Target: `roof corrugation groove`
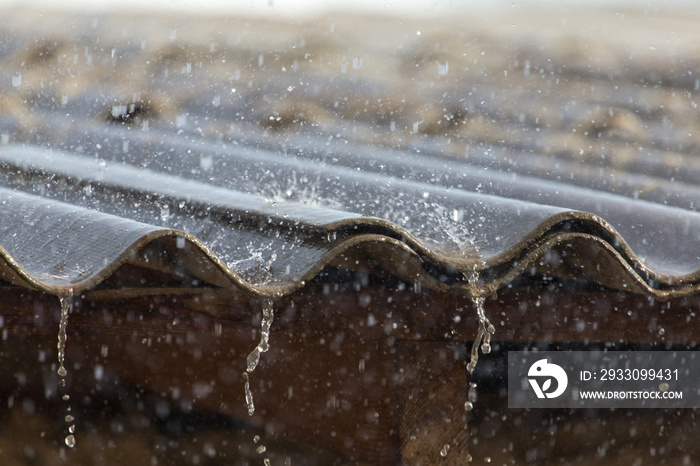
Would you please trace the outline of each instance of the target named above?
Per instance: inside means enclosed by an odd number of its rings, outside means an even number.
[[[189,22],[177,41],[169,25],[135,17],[117,26],[117,19],[78,17],[65,18],[73,32],[56,34],[38,20],[31,33],[21,28],[26,12],[6,15],[0,23],[0,135],[0,270],[3,280],[59,294],[82,291],[98,285],[123,263],[187,272],[215,286],[237,286],[262,295],[283,295],[301,287],[329,264],[361,268],[369,262],[404,280],[435,288],[479,294],[497,290],[530,269],[664,298],[695,293],[700,286],[699,160],[695,158],[698,80],[685,77],[696,71],[697,55],[691,45],[650,53],[639,38],[636,51],[628,43],[608,47],[564,29],[550,33],[502,29],[492,31],[429,28],[418,38],[409,24],[391,24],[395,32],[390,41],[376,42],[374,21],[348,17],[329,33],[326,19],[299,25],[216,19],[217,28],[238,31],[222,39]],[[686,23],[680,33],[694,38],[698,29]],[[589,53],[573,46],[588,39]],[[671,17],[660,26],[678,27]]]

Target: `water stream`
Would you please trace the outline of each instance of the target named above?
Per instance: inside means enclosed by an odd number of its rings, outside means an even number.
[[[254,400],[252,392],[250,388],[250,375],[255,370],[259,363],[261,354],[267,352],[270,348],[269,343],[270,331],[274,316],[274,311],[272,299],[263,300],[260,338],[258,345],[248,354],[246,362],[247,364],[246,371],[242,374],[245,381],[244,387],[246,404],[249,416],[253,416],[255,412]],[[263,444],[259,444],[256,449],[257,453],[262,455],[266,452],[266,448]],[[271,466],[269,458],[264,458],[264,466]],[[257,444],[260,442],[260,437],[256,435],[253,442]]]
[[[467,369],[470,374],[474,372],[479,358],[479,348],[485,354],[489,354],[491,351],[491,346],[490,344],[492,336],[495,332],[495,328],[488,319],[485,314],[484,306],[485,296],[475,296],[472,298],[476,308],[479,325],[476,338],[472,346],[469,363],[467,365]]]
[[[66,388],[66,381],[67,371],[64,364],[65,360],[65,353],[67,338],[67,328],[68,316],[72,309],[73,301],[72,292],[67,295],[60,297],[61,311],[59,326],[57,349],[58,349],[58,360],[59,366],[57,372],[61,379],[60,385],[63,391],[62,400],[68,404],[70,398]],[[64,418],[65,422],[69,425],[68,430],[69,434],[65,438],[65,444],[72,449],[76,445],[75,432],[75,419],[72,414],[70,404],[66,405],[66,414]]]
[[[466,368],[470,375],[474,373],[479,359],[479,349],[485,354],[491,353],[491,339],[496,330],[489,320],[486,316],[484,306],[487,293],[487,290],[479,285],[479,277],[477,269],[478,265],[475,266],[471,273],[465,276],[468,280],[471,290],[471,298],[477,311],[478,327],[477,334],[471,349],[470,358]],[[469,381],[468,398],[464,406],[466,411],[472,411],[477,398],[477,383]]]

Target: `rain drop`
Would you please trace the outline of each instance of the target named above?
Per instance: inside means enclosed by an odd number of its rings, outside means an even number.
[[[65,443],[68,447],[72,448],[76,445],[76,441],[74,435],[70,434],[65,439]]]
[[[213,167],[213,157],[209,154],[202,154],[200,157],[200,168],[207,171],[211,170]]]
[[[162,204],[160,208],[160,215],[162,222],[166,222],[170,216],[170,208],[169,204]]]
[[[446,457],[448,453],[450,448],[449,444],[445,444],[440,451],[440,456],[442,457]]]
[[[477,384],[473,382],[469,382],[468,397],[468,401],[472,404],[476,402],[477,398],[477,394],[476,387],[477,389]]]

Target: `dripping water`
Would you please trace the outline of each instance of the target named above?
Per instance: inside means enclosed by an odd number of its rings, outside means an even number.
[[[251,390],[250,389],[250,385],[249,376],[247,372],[243,372],[243,376],[245,380],[244,388],[245,392],[245,398],[246,404],[248,411],[249,416],[252,416],[254,414],[255,410],[254,402]]]
[[[477,366],[479,355],[479,348],[485,354],[489,354],[491,350],[491,338],[495,332],[495,328],[486,316],[484,308],[485,300],[490,291],[479,283],[479,268],[485,265],[483,260],[477,260],[471,271],[464,271],[463,274],[468,284],[469,294],[477,312],[478,326],[477,334],[471,349],[470,359],[466,367],[469,375],[473,374]],[[460,209],[453,209],[451,213],[446,209],[441,209],[442,218],[450,218],[451,221],[444,222],[444,231],[448,236],[458,247],[465,257],[478,257],[478,248],[470,231],[464,220],[464,211]],[[476,384],[470,383],[468,399],[465,403],[465,410],[471,411],[476,398]]]
[[[61,399],[67,403],[71,399],[66,389],[66,381],[67,371],[65,367],[65,353],[67,338],[67,323],[69,314],[72,309],[73,299],[72,290],[68,295],[60,297],[61,311],[59,326],[57,349],[58,349],[58,358],[59,366],[57,372],[61,379],[60,384],[64,393]],[[72,449],[76,444],[75,433],[75,419],[71,412],[71,407],[69,403],[66,408],[66,414],[63,420],[69,425],[68,429],[69,433],[65,438],[65,444]]]
[[[259,362],[261,354],[269,350],[269,342],[270,330],[274,315],[272,300],[267,300],[263,303],[262,312],[261,331],[259,343],[247,357],[247,373],[252,373],[256,368]]]
[[[495,332],[495,328],[486,316],[484,308],[485,296],[484,290],[478,285],[478,274],[475,269],[468,279],[469,283],[472,288],[472,300],[477,310],[478,326],[477,334],[471,350],[470,360],[467,366],[468,373],[472,374],[476,368],[479,356],[479,347],[484,354],[489,354],[491,351],[491,340],[492,336]]]
[[[265,453],[267,450],[265,446],[266,445],[260,444],[256,447],[256,452],[261,455]],[[263,461],[264,466],[271,466],[271,462],[270,462],[269,458],[265,457]],[[255,435],[253,440],[256,445],[260,442],[260,437],[259,435]]]
[[[255,411],[254,401],[252,392],[250,388],[250,374],[257,368],[261,355],[269,350],[269,343],[270,331],[274,316],[274,312],[272,300],[268,299],[263,302],[261,326],[259,343],[249,354],[246,361],[247,365],[246,372],[242,373],[245,381],[244,387],[246,404],[249,416],[253,416]],[[263,455],[266,451],[266,447],[261,444],[256,449],[257,453]],[[260,442],[260,437],[256,435],[253,440],[256,444]],[[271,464],[269,459],[265,458],[263,463],[267,466]]]
[[[467,370],[469,375],[473,374],[476,368],[479,357],[479,349],[481,348],[482,353],[487,354],[491,353],[491,340],[492,336],[495,332],[495,328],[486,316],[484,306],[486,295],[486,290],[479,285],[479,278],[476,266],[469,276],[468,281],[471,288],[471,298],[476,308],[478,321],[478,327],[477,334],[471,349],[470,359],[467,365]],[[467,400],[464,405],[465,411],[469,412],[473,410],[477,397],[477,384],[470,381],[467,396]]]
[[[65,377],[67,374],[64,364],[66,343],[67,337],[66,331],[68,316],[70,310],[72,306],[72,295],[60,297],[61,310],[59,326],[58,341],[57,346],[59,367],[57,371],[58,375],[62,377],[65,384]]]
[[[469,382],[468,396],[467,394],[468,401],[466,401],[464,406],[466,411],[472,411],[475,403],[477,399],[477,384],[473,382]]]

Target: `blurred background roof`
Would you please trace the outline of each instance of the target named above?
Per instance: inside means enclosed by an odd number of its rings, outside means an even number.
[[[197,14],[238,14],[271,17],[295,17],[314,16],[341,11],[349,11],[356,13],[390,15],[402,15],[424,18],[432,16],[450,16],[489,12],[508,12],[529,13],[534,9],[543,8],[560,12],[572,8],[598,11],[602,8],[611,9],[639,10],[649,13],[667,12],[698,9],[698,2],[693,0],[649,0],[642,2],[631,0],[591,0],[587,1],[575,0],[526,0],[522,1],[498,0],[487,2],[476,0],[398,0],[379,2],[368,0],[220,0],[156,0],[146,3],[133,0],[101,0],[97,1],[81,0],[73,0],[57,3],[50,0],[1,0],[0,6],[8,8],[18,7],[42,10],[59,8],[67,11],[120,12],[137,10],[146,11],[175,12],[179,11]]]

